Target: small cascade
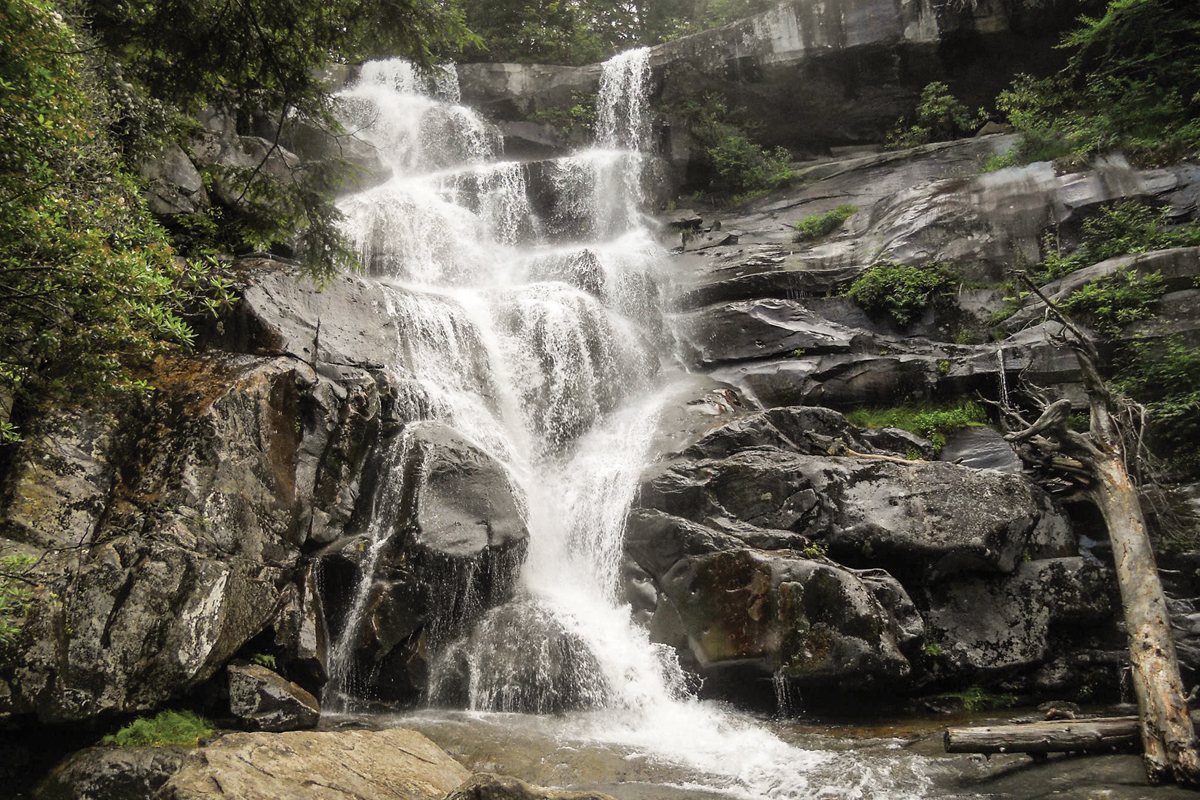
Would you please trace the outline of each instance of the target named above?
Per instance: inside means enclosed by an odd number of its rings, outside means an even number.
[[[338,635],[334,639],[328,658],[328,682],[325,689],[323,703],[327,709],[342,710],[347,707],[347,699],[359,695],[365,687],[364,676],[356,670],[352,652],[356,644],[356,637],[364,622],[370,603],[374,582],[362,579],[358,584]],[[398,480],[384,484],[383,490],[372,498],[368,527],[365,538],[368,545],[360,560],[359,570],[362,575],[374,575],[382,552],[393,536],[403,485]],[[401,435],[391,439],[383,462],[388,469],[399,471],[407,459],[411,445],[411,436]]]

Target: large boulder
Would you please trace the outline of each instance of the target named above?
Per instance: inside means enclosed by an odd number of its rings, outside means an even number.
[[[487,610],[511,598],[528,543],[528,533],[511,478],[500,463],[448,427],[436,422],[410,424],[381,445],[367,464],[359,515],[366,532],[334,543],[319,554],[323,606],[332,639],[355,642],[347,652],[351,673],[368,676],[372,694],[385,700],[413,701],[424,691],[431,657]],[[366,602],[355,612],[364,579],[371,582]]]
[[[925,582],[958,572],[985,571],[1012,572],[1025,548],[1044,544],[1036,541],[1044,517],[1055,517],[1041,493],[1021,476],[940,463],[918,462],[903,464],[885,460],[797,455],[772,448],[744,450],[721,460],[688,461],[659,467],[649,474],[639,495],[639,505],[712,527],[715,520],[734,519],[759,528],[789,531],[826,544],[832,557],[854,566],[880,566]]]
[[[247,800],[271,800],[284,797],[328,796],[371,798],[376,797],[399,797],[408,800],[439,800],[469,777],[469,772],[421,734],[399,728],[379,731],[355,730],[319,732],[245,733],[227,735],[193,753],[155,797],[165,800],[199,800],[212,797],[214,785],[221,787],[221,793]]]
[[[273,671],[258,664],[234,663],[227,668],[230,712],[252,730],[281,731],[302,729],[315,727],[320,717],[320,705],[315,697],[294,683],[288,681]]]
[[[682,558],[660,579],[661,595],[650,628],[652,637],[681,649],[702,673],[722,674],[729,681],[731,672],[759,680],[777,674],[805,688],[835,685],[841,690],[897,684],[910,673],[910,664],[899,648],[921,630],[913,604],[894,580],[888,585],[905,604],[898,615],[879,601],[868,582],[834,564],[812,561],[786,551],[768,553],[739,549]]]
[[[38,784],[33,793],[35,800],[132,800],[157,797],[157,793],[184,763],[188,751],[181,748],[155,747],[91,747],[78,752],[59,764]]]

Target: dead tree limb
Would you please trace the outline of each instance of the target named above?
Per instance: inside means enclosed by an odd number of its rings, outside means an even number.
[[[1073,468],[1062,472],[1086,473],[1092,479],[1085,489],[1096,503],[1109,531],[1126,624],[1134,690],[1138,701],[1141,735],[1147,774],[1154,783],[1172,779],[1188,785],[1200,785],[1200,760],[1170,630],[1167,608],[1137,490],[1128,463],[1139,456],[1140,432],[1131,436],[1121,423],[1118,405],[1101,376],[1096,343],[1058,309],[1025,274],[1018,276],[1046,305],[1048,314],[1064,327],[1063,342],[1075,351],[1081,369],[1091,417],[1090,430],[1085,434],[1069,430],[1065,425],[1069,401],[1058,401],[1045,408],[1040,418],[1023,430],[1010,434],[1007,438],[1037,447],[1040,440],[1053,450],[1042,454],[1042,464],[1054,467],[1056,459]]]

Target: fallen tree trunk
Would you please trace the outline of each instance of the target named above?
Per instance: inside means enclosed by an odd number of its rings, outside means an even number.
[[[1012,411],[1004,412],[1022,423],[1022,429],[1005,438],[1041,452],[1041,463],[1068,456],[1089,479],[1085,485],[1106,524],[1111,541],[1127,630],[1132,682],[1139,709],[1138,727],[1143,746],[1143,758],[1149,779],[1156,784],[1172,779],[1184,785],[1200,785],[1200,752],[1189,712],[1170,631],[1167,608],[1136,487],[1128,469],[1141,455],[1141,434],[1128,436],[1117,415],[1118,405],[1099,372],[1099,355],[1095,344],[1056,307],[1027,276],[1022,276],[1027,286],[1045,302],[1049,313],[1064,327],[1063,343],[1075,350],[1091,410],[1088,433],[1077,433],[1065,425],[1071,404],[1064,399],[1044,406],[1041,418],[1031,424]]]
[[[947,728],[944,737],[945,751],[951,753],[980,753],[984,754],[1017,753],[1088,752],[1122,750],[1137,746],[1140,742],[1140,725],[1138,716],[1078,720],[1039,722],[988,726]]]
[[[944,735],[944,749],[950,753],[977,753],[984,754],[1019,753],[1041,754],[1057,752],[1105,752],[1140,749],[1140,719],[1137,715],[1088,719],[1043,721],[986,726],[948,727]],[[1190,715],[1194,723],[1200,715],[1194,712]]]

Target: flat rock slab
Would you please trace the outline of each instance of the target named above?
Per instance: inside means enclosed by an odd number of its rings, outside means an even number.
[[[448,796],[445,800],[615,800],[609,795],[591,791],[572,791],[549,789],[532,785],[512,777],[480,772]]]
[[[160,792],[162,800],[198,800],[217,797],[244,800],[293,800],[299,798],[342,800],[346,798],[387,798],[391,800],[439,800],[470,777],[468,771],[421,734],[401,729],[378,731],[352,730],[331,732],[248,733],[230,734],[195,752]]]

